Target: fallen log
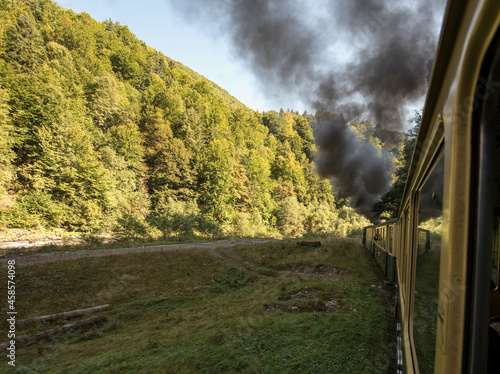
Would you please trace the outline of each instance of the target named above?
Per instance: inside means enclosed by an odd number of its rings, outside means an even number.
[[[74,330],[82,328],[87,328],[99,323],[105,322],[107,320],[106,316],[102,315],[97,315],[99,316],[94,316],[87,319],[76,322],[41,332],[36,334],[30,335],[15,339],[15,348],[21,346],[33,341],[37,341],[43,339],[47,339],[53,336]],[[7,342],[0,344],[0,349],[6,349],[13,344],[10,342]]]
[[[317,247],[321,246],[321,242],[319,241],[299,241],[298,240],[297,245],[302,246],[310,246]]]
[[[18,327],[51,321],[62,319],[74,318],[91,314],[104,311],[112,309],[109,304],[105,304],[105,305],[65,312],[31,318],[23,319],[16,321],[16,326]]]

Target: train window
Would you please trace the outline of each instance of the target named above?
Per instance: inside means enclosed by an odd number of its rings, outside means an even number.
[[[381,233],[381,240],[380,245],[384,250],[386,246],[386,244],[385,246],[386,238],[386,228],[384,228],[386,227],[382,228]]]
[[[413,336],[418,365],[420,373],[433,373],[435,356],[436,332],[438,312],[439,278],[441,239],[442,209],[442,203],[444,172],[444,157],[441,157],[420,190],[418,218],[418,226],[416,252],[417,259],[415,285],[415,293],[413,323]]]
[[[470,241],[468,257],[467,302],[470,307],[468,311],[467,332],[465,348],[467,365],[470,372],[489,372],[500,373],[500,323],[500,291],[498,287],[498,239],[499,232],[498,219],[500,215],[499,197],[500,165],[500,92],[498,88],[500,80],[500,32],[498,32],[485,56],[476,88],[476,94],[482,90],[486,93],[481,96],[479,110],[473,111],[472,138],[473,142],[472,155],[471,192],[470,196],[471,208]]]
[[[389,226],[389,243],[388,251],[392,256],[393,252],[393,225]]]
[[[491,257],[491,263],[492,267],[491,276],[491,291],[497,291],[499,288],[500,272],[499,274],[500,257],[499,259],[500,236],[500,219],[497,214],[494,218],[494,232],[493,245]]]
[[[407,287],[409,283],[409,278],[411,274],[410,269],[409,253],[409,239],[408,241],[410,231],[409,216],[409,207],[407,207],[404,212],[404,217],[402,226],[402,233],[401,237],[403,242],[401,245],[402,251],[402,286],[402,291],[403,301],[406,302]]]

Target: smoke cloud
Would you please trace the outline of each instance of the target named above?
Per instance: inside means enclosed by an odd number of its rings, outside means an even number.
[[[187,0],[170,3],[187,17],[203,20],[203,25],[216,25],[218,33],[229,38],[235,54],[245,61],[262,83],[265,94],[286,96],[291,93],[310,104],[314,110],[343,114],[334,120],[324,121],[315,132],[318,147],[317,170],[322,176],[331,177],[338,193],[350,197],[353,204],[358,206],[371,204],[390,187],[390,173],[386,164],[373,146],[360,143],[346,124],[351,120],[362,117],[387,129],[403,130],[408,106],[422,99],[426,92],[429,61],[434,57],[441,20],[444,12],[444,0],[417,0],[402,2],[398,0],[216,0],[206,1]]]
[[[391,174],[391,169],[383,158],[379,156],[377,148],[369,143],[360,143],[353,131],[346,131],[345,121],[342,115],[320,124],[317,130],[316,142],[320,152],[316,160],[317,171],[321,175],[332,178],[332,182],[339,197],[351,197],[351,204],[367,212],[376,201],[376,197],[387,189]]]

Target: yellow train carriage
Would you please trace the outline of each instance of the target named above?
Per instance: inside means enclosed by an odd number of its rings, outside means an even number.
[[[396,264],[395,249],[397,245],[397,237],[395,234],[397,230],[397,220],[391,220],[378,225],[366,227],[363,234],[363,244],[372,254],[385,275],[389,281],[395,284],[397,283],[396,270]]]
[[[500,186],[500,0],[469,1],[463,0],[449,0],[437,54],[434,65],[419,133],[399,214],[397,227],[398,245],[395,251],[400,306],[398,371],[410,373],[500,373],[500,335],[497,321],[500,317],[500,291],[498,287]],[[421,248],[421,230],[428,230],[428,248]]]

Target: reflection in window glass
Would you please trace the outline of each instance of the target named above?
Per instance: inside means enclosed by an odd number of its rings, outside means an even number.
[[[389,226],[389,246],[388,250],[390,254],[393,254],[393,225]]]
[[[438,163],[420,191],[418,236],[417,237],[417,258],[413,328],[414,341],[420,373],[434,373],[435,348],[437,319],[437,309],[439,289],[439,266],[441,242],[442,208],[443,182],[444,178],[443,168],[444,160],[442,156]]]
[[[499,263],[499,259],[500,235],[500,217],[494,217],[494,236],[493,241],[492,256],[491,260],[492,264],[491,279],[491,291],[496,290],[499,286],[499,280],[500,276],[498,267]]]

